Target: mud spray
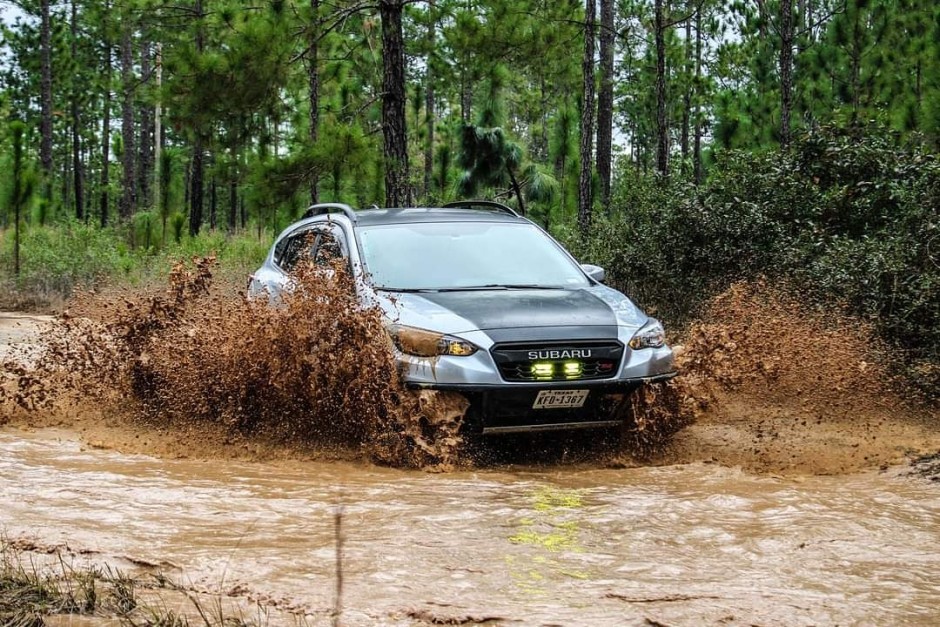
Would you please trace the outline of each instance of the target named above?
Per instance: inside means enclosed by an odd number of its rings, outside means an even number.
[[[166,290],[149,294],[121,292],[80,294],[43,334],[42,341],[5,357],[0,364],[0,423],[23,416],[54,415],[66,426],[76,416],[120,420],[121,426],[167,430],[185,446],[241,443],[245,448],[261,443],[367,456],[377,462],[398,466],[442,469],[473,464],[474,449],[465,443],[462,423],[469,404],[460,394],[407,390],[402,383],[380,312],[361,308],[346,272],[322,273],[311,267],[299,270],[295,290],[276,308],[213,282],[214,259],[199,258],[173,268]],[[712,302],[703,322],[690,328],[685,344],[676,348],[681,376],[668,384],[645,387],[624,402],[620,410],[625,426],[615,445],[618,455],[647,461],[660,455],[676,432],[727,403],[728,394],[750,389],[766,398],[793,400],[819,412],[855,413],[895,405],[899,399],[880,364],[881,348],[865,325],[827,313],[807,311],[799,302],[761,283],[735,286]]]

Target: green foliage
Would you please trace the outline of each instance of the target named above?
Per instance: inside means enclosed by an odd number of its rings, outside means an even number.
[[[844,303],[851,312],[872,320],[883,336],[916,360],[940,360],[940,160],[916,144],[891,142],[883,127],[847,131],[829,128],[800,137],[788,154],[731,152],[721,154],[709,180],[698,189],[678,182],[668,187],[624,171],[614,192],[615,216],[609,221],[600,221],[587,241],[579,240],[572,227],[559,231],[583,260],[606,266],[610,284],[625,290],[658,315],[674,322],[687,320],[706,299],[736,280],[762,276],[799,285],[808,301]]]
[[[156,219],[152,214],[142,213],[135,218],[133,235],[139,242],[150,229],[151,246],[130,247],[126,242],[127,234],[117,227],[104,229],[74,221],[51,227],[32,226],[24,230],[21,243],[24,262],[19,278],[1,283],[3,290],[13,289],[40,298],[68,296],[76,287],[101,284],[135,284],[151,281],[163,281],[168,271],[177,260],[213,254],[218,257],[223,273],[240,283],[243,277],[260,265],[270,244],[270,234],[265,232],[261,238],[247,234],[231,238],[218,231],[208,231],[194,238],[185,235],[185,216],[174,214],[171,223],[175,231],[173,243],[162,249],[155,248],[158,241]],[[12,266],[13,230],[0,230],[0,268],[6,269]]]

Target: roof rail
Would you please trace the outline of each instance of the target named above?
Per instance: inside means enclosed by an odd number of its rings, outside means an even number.
[[[498,202],[485,200],[461,200],[444,204],[442,208],[465,208],[469,209],[478,208],[482,208],[504,212],[517,217],[521,217],[516,211],[504,204]]]
[[[329,214],[333,210],[340,211],[352,222],[357,222],[358,217],[354,210],[348,205],[340,203],[319,203],[311,206],[305,211],[301,219],[309,218],[318,215]]]

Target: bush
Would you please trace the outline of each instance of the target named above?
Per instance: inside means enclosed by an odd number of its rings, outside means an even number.
[[[156,218],[147,213],[140,213],[128,226],[101,228],[74,221],[49,226],[31,225],[23,230],[21,246],[21,272],[19,277],[12,276],[13,232],[0,230],[0,285],[5,296],[0,299],[0,307],[11,307],[23,302],[35,304],[67,298],[78,286],[107,285],[137,285],[143,283],[161,282],[175,263],[182,259],[213,254],[218,258],[221,276],[243,283],[248,273],[260,265],[270,244],[270,237],[264,236],[260,239],[248,232],[230,236],[218,231],[204,231],[194,238],[183,235],[178,242],[169,240],[163,248]],[[136,242],[137,247],[131,247],[127,242]]]
[[[709,179],[699,188],[676,182],[667,186],[624,169],[613,192],[613,218],[602,219],[584,242],[569,228],[560,234],[581,259],[606,266],[610,283],[632,295],[640,304],[674,325],[689,320],[706,300],[735,281],[763,276],[797,285],[808,304],[844,304],[851,313],[871,320],[882,336],[904,351],[915,362],[936,364],[940,355],[940,161],[918,145],[896,146],[883,129],[824,129],[800,137],[788,153],[721,153]]]

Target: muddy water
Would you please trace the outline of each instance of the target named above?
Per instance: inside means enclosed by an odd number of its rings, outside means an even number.
[[[161,460],[84,447],[69,432],[0,430],[0,526],[7,538],[48,546],[65,544],[82,558],[133,566],[124,560],[153,563],[184,583],[271,603],[305,614],[310,625],[328,623],[335,579],[334,511],[343,505],[343,624],[360,625],[497,619],[508,624],[780,624],[936,624],[940,619],[940,485],[902,475],[902,471],[794,479],[753,476],[738,470],[703,464],[615,470],[577,469],[508,469],[438,475],[340,463]]]

